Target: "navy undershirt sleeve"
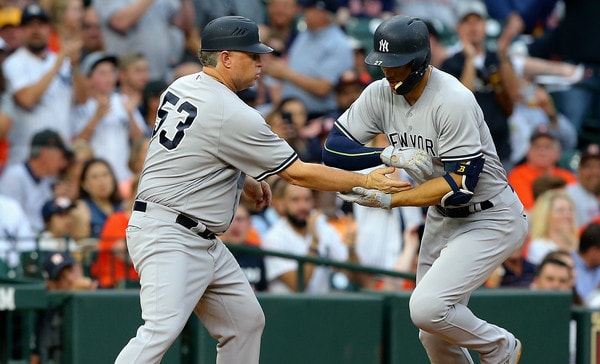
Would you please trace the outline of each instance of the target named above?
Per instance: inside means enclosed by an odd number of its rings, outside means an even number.
[[[381,165],[380,154],[383,149],[366,147],[359,143],[349,138],[342,133],[335,125],[330,132],[323,149],[323,161],[325,165],[353,171],[365,169]]]

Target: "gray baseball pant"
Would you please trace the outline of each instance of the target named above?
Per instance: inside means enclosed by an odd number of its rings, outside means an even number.
[[[485,282],[490,275],[512,252],[521,247],[527,233],[527,222],[522,205],[509,187],[492,200],[495,205],[491,209],[477,212],[463,218],[444,217],[435,207],[430,207],[427,214],[425,230],[420,251],[417,272],[417,285],[411,296],[410,303],[411,319],[420,330],[419,336],[432,364],[469,364],[473,362],[466,348],[478,351],[482,364],[497,364],[505,361],[514,347],[515,339],[514,335],[506,330],[476,317],[467,306],[471,293]]]
[[[263,312],[253,291],[233,255],[219,239],[206,240],[182,226],[175,223],[171,212],[152,209],[144,213],[133,211],[127,230],[127,244],[133,262],[140,276],[140,301],[144,323],[118,356],[115,363],[126,364],[138,363],[142,364],[159,363],[164,354],[181,332],[192,312],[196,314],[212,336],[217,339],[217,364],[259,364],[260,344],[265,321]]]

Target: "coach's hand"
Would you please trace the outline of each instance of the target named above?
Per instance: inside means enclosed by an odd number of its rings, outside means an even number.
[[[411,172],[422,179],[429,176],[433,173],[433,165],[431,156],[421,149],[415,148],[405,148],[401,149],[393,146],[387,146],[382,152],[380,156],[381,159],[384,164],[404,169]]]
[[[372,207],[376,207],[386,209],[391,209],[391,199],[392,195],[377,190],[367,189],[360,187],[354,187],[351,192],[339,192],[338,197],[345,201],[353,203],[357,203],[364,206]]]
[[[379,190],[386,193],[395,193],[407,190],[412,188],[411,182],[394,179],[387,176],[395,172],[395,167],[385,167],[376,169],[367,174],[365,182],[362,186],[368,189],[374,189]]]

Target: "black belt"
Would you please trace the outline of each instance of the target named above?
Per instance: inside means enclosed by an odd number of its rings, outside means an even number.
[[[190,230],[194,231],[193,229],[197,227],[199,223],[193,219],[183,214],[179,213],[175,220],[176,223],[181,225]],[[147,203],[143,201],[134,201],[133,210],[135,211],[142,212],[146,212],[147,208]],[[216,238],[216,234],[206,228],[203,232],[197,232],[198,235],[205,239],[210,240]]]
[[[439,205],[436,205],[437,210],[443,215],[448,217],[459,218],[463,218],[468,216],[473,213],[480,211],[486,210],[494,206],[492,202],[487,200],[480,203],[472,204],[474,205],[452,208],[446,208]]]

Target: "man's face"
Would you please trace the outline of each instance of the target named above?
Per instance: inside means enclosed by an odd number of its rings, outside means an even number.
[[[223,51],[228,53],[230,57],[232,73],[232,78],[236,91],[244,90],[255,84],[260,75],[262,67],[261,54],[235,51]]]
[[[396,87],[399,87],[403,81],[405,81],[411,72],[412,62],[408,64],[400,67],[383,67],[381,68],[387,81],[389,82],[391,89],[394,94],[396,93]]]
[[[43,147],[41,156],[44,161],[44,164],[46,168],[46,176],[58,176],[63,169],[67,166],[67,158],[65,157],[65,153],[62,149],[54,147]]]
[[[571,275],[568,267],[552,263],[548,263],[543,266],[542,270],[535,279],[535,287],[541,290],[553,290],[566,291],[571,290]]]
[[[543,136],[537,138],[532,141],[527,154],[527,160],[532,166],[543,168],[547,168],[555,165],[560,157],[561,150],[558,142],[551,138]]]
[[[51,27],[49,23],[43,20],[39,19],[34,19],[29,21],[26,25],[22,26],[24,34],[25,39],[25,43],[27,47],[31,52],[36,53],[40,52],[46,49],[51,31]]]
[[[250,214],[246,208],[240,205],[237,210],[233,220],[229,228],[224,236],[222,240],[223,240],[229,243],[241,244],[245,242],[247,236],[251,226]]]
[[[305,224],[314,206],[313,194],[311,190],[304,187],[293,185],[289,185],[286,189],[283,200],[285,213],[288,218],[294,225],[299,226],[294,223]]]
[[[592,158],[585,161],[585,163],[581,164],[578,170],[578,174],[581,185],[589,192],[595,193],[595,190],[600,183],[600,159],[596,158]]]
[[[478,15],[474,14],[470,14],[465,17],[457,26],[457,33],[462,40],[470,43],[474,45],[479,45],[483,44],[486,38],[486,20]]]
[[[49,289],[54,290],[70,290],[73,288],[75,281],[75,272],[73,266],[69,266],[62,269],[59,275],[56,280],[49,282]]]

